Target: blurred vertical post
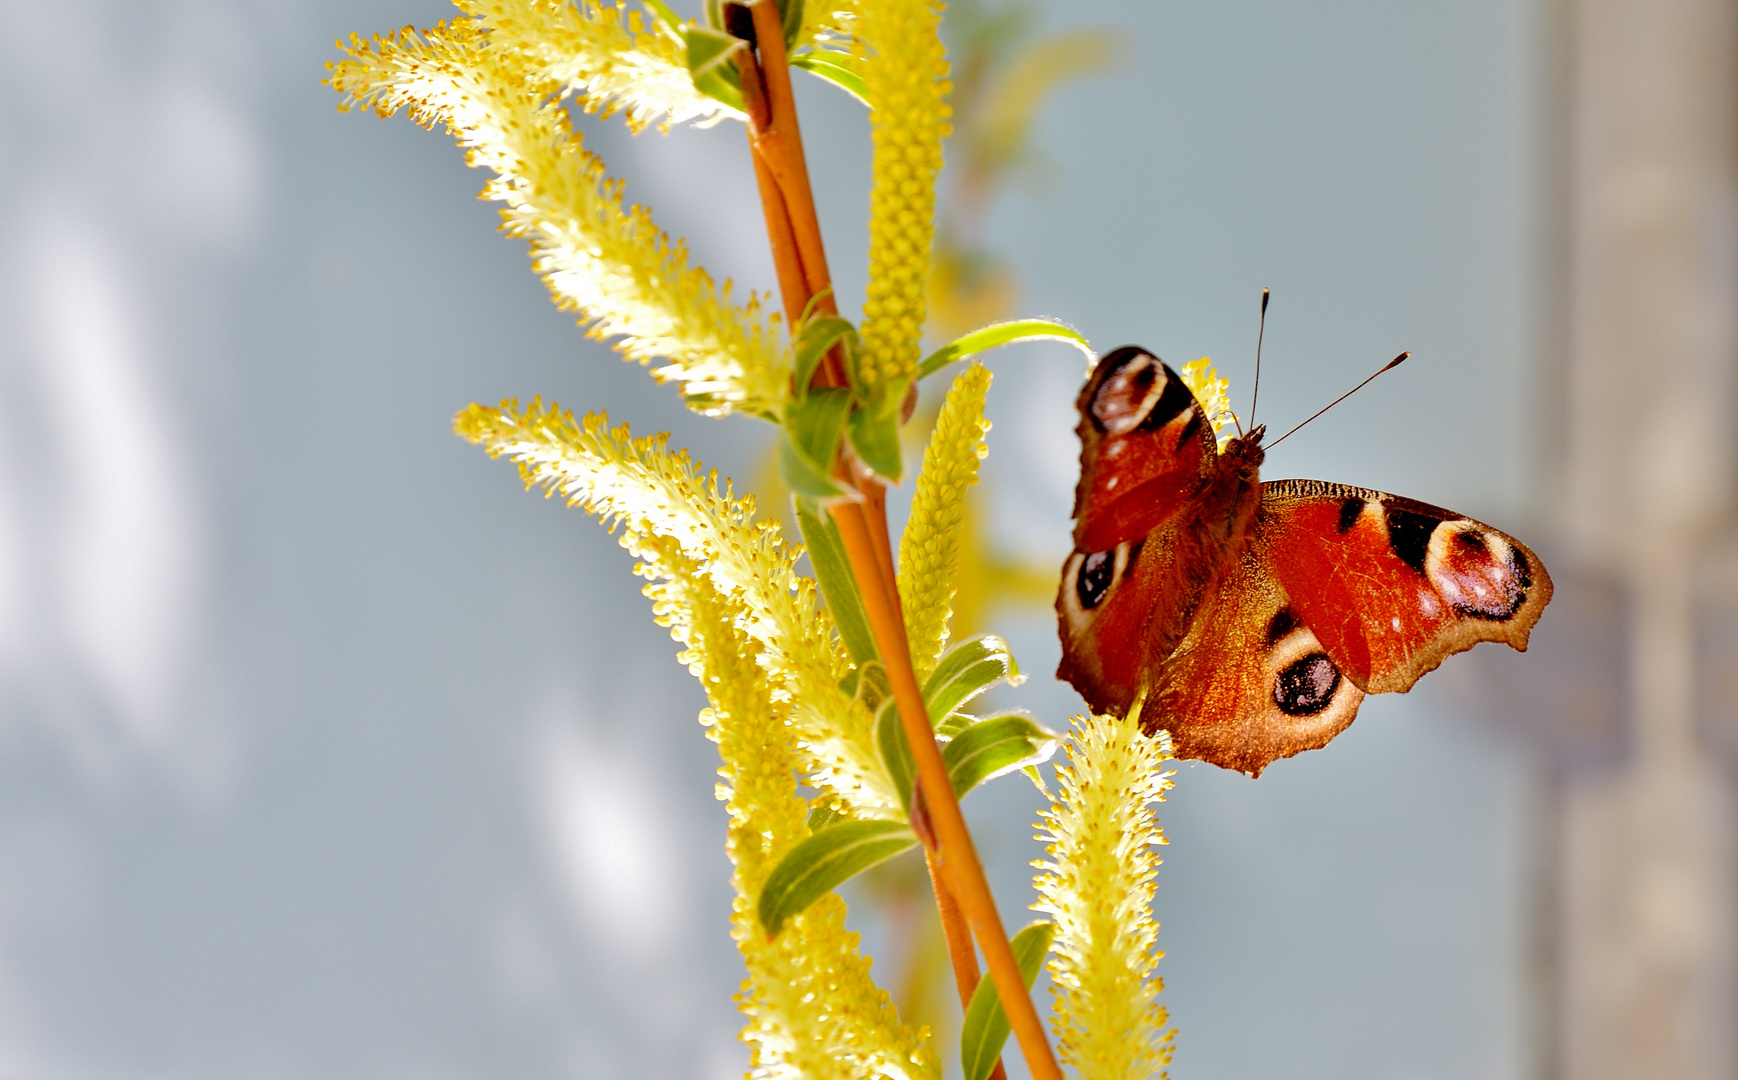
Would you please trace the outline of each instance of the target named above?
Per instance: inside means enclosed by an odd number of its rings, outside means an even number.
[[[1697,568],[1734,506],[1735,379],[1738,230],[1734,229],[1738,105],[1738,0],[1567,0],[1566,327],[1561,413],[1564,430],[1560,516],[1575,561],[1624,584],[1629,596],[1630,749],[1619,767],[1568,772],[1563,780],[1556,889],[1557,1025],[1555,1069],[1566,1080],[1710,1080],[1738,1075],[1733,1033],[1738,1030],[1738,833],[1732,772],[1698,733],[1694,647]]]

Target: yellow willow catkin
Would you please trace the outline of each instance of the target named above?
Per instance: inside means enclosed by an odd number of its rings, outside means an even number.
[[[870,393],[915,377],[925,317],[937,175],[942,167],[942,141],[949,132],[948,67],[938,31],[942,5],[934,0],[861,0],[852,27],[871,113],[873,160],[870,217],[869,280],[863,311],[861,381]]]
[[[1066,745],[1067,764],[1057,769],[1057,792],[1038,824],[1048,859],[1032,864],[1042,871],[1034,880],[1040,899],[1031,906],[1054,917],[1056,932],[1048,964],[1055,1003],[1052,1022],[1062,1060],[1075,1068],[1078,1080],[1146,1080],[1163,1076],[1172,1051],[1167,1012],[1155,999],[1164,986],[1155,969],[1163,953],[1155,948],[1158,926],[1150,912],[1158,863],[1153,846],[1165,842],[1151,804],[1162,799],[1169,786],[1169,737],[1142,735],[1136,708],[1127,718],[1076,716]]]
[[[653,123],[666,132],[671,125],[693,120],[707,127],[726,117],[741,119],[739,112],[696,90],[686,63],[685,45],[674,28],[637,10],[590,0],[454,0],[463,11],[482,20],[491,47],[511,49],[533,60],[538,77],[553,79],[575,95],[585,110],[607,116],[620,109],[628,126],[637,133]]]
[[[528,240],[534,264],[561,306],[576,311],[594,339],[617,338],[613,346],[627,358],[645,364],[658,357],[670,361],[653,375],[680,384],[690,407],[714,414],[738,410],[772,417],[780,408],[789,383],[779,335],[764,317],[755,297],[740,309],[729,304],[729,283],[720,291],[703,269],[688,267],[685,244],[667,239],[642,206],[624,207],[621,182],[606,179],[602,163],[584,150],[557,95],[561,89],[537,59],[512,49],[491,47],[478,19],[460,18],[420,33],[411,28],[367,43],[353,37],[347,60],[333,64],[329,83],[347,97],[343,106],[360,105],[385,116],[402,108],[424,126],[445,125],[466,149],[469,163],[495,172],[483,195],[504,203],[504,231]]]
[[[1183,365],[1180,376],[1205,413],[1221,447],[1229,436],[1227,429],[1237,425],[1237,418],[1228,404],[1229,380],[1218,375],[1207,356]]]
[[[644,537],[629,529],[623,543],[644,560],[636,572],[653,580],[644,591],[653,599],[655,616],[686,648],[679,658],[703,684],[711,706],[700,715],[722,756],[720,793],[729,817],[727,852],[733,864],[732,932],[748,972],[737,1002],[748,1021],[741,1035],[750,1048],[750,1076],[764,1080],[937,1080],[941,1071],[926,1031],[901,1023],[888,995],[869,976],[871,960],[858,951],[858,936],[845,928],[845,902],[831,893],[786,923],[778,937],[769,941],[755,914],[760,890],[777,861],[809,834],[806,803],[796,794],[798,763],[793,750],[787,702],[774,690],[756,656],[763,647],[740,628],[750,617],[740,604],[715,589],[709,571],[672,537]]]
[[[770,672],[775,693],[789,703],[791,723],[807,758],[810,784],[841,799],[855,817],[899,817],[900,801],[874,742],[873,721],[864,703],[839,689],[849,663],[818,600],[814,582],[792,569],[802,550],[785,546],[777,522],[755,522],[753,498],[736,499],[712,476],[703,476],[685,453],[670,453],[664,436],[634,439],[625,426],[610,430],[605,416],[591,415],[578,424],[567,411],[535,401],[523,409],[510,400],[497,409],[473,404],[455,418],[455,431],[495,455],[515,460],[527,485],[540,485],[607,521],[644,535],[672,537],[699,564],[718,590],[743,606],[743,630],[759,644],[758,662]]]
[[[920,681],[929,675],[946,646],[954,598],[958,583],[961,541],[966,519],[967,489],[977,483],[980,463],[988,453],[985,437],[991,424],[982,417],[992,374],[976,362],[957,376],[941,407],[915,486],[912,508],[899,547],[899,570],[902,607],[914,666]]]

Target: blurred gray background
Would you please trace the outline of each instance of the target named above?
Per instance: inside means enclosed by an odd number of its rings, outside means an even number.
[[[446,135],[337,110],[322,76],[333,38],[451,17],[437,0],[0,0],[0,851],[0,1075],[27,1079],[704,1077],[742,1075],[715,754],[693,718],[703,703],[612,538],[580,513],[523,493],[512,471],[449,433],[465,403],[537,394],[657,431],[754,487],[769,433],[752,420],[703,421],[556,311]],[[1045,28],[1113,27],[1127,43],[1122,65],[1064,89],[1040,114],[1035,140],[1049,164],[995,203],[987,236],[1020,275],[1023,312],[1064,318],[1103,348],[1140,342],[1175,363],[1210,354],[1246,408],[1260,288],[1272,287],[1260,418],[1282,431],[1405,348],[1416,358],[1277,449],[1264,472],[1363,484],[1454,507],[1535,542],[1586,602],[1545,614],[1615,645],[1572,684],[1622,732],[1649,685],[1690,686],[1696,540],[1665,559],[1614,536],[1639,515],[1686,539],[1713,535],[1730,498],[1731,28],[1727,4],[1475,0],[1433,4],[1084,1],[1042,9]],[[1700,707],[1684,692],[1646,722],[1680,740],[1664,765],[1633,748],[1663,743],[1595,731],[1565,757],[1559,720],[1462,659],[1406,697],[1375,698],[1331,748],[1277,764],[1261,781],[1185,764],[1161,816],[1169,838],[1157,901],[1178,1078],[1408,1080],[1731,1075],[1730,794],[1685,726]],[[1068,551],[1077,354],[1031,345],[998,353],[985,490],[998,546],[1046,566]],[[702,263],[743,290],[774,285],[740,126],[630,138],[618,122],[586,119],[587,141]],[[806,79],[799,98],[840,298],[853,309],[865,278],[868,127],[857,103]],[[1009,921],[1028,903],[1035,793],[1007,779],[967,803]],[[1080,700],[1055,680],[1054,618],[1040,607],[997,616],[1033,679],[1005,698],[1062,727]],[[1599,328],[1634,295],[1621,274],[1641,274],[1696,311],[1657,315],[1692,344]],[[1624,629],[1639,566],[1666,574],[1652,652]],[[1606,156],[1655,152],[1666,164],[1588,196]],[[1590,647],[1569,640],[1519,679],[1535,692]],[[1653,472],[1611,473],[1630,443],[1665,441]],[[1613,810],[1598,801],[1643,758],[1653,782]],[[1621,501],[1636,487],[1677,492],[1678,516]],[[1594,524],[1571,520],[1575,489],[1612,502]],[[1599,244],[1612,213],[1646,257]],[[1606,953],[1639,958],[1615,975],[1593,971]],[[1573,988],[1609,984],[1612,994],[1583,1006]],[[1597,109],[1631,110],[1612,139]],[[1658,848],[1658,875],[1623,860]]]

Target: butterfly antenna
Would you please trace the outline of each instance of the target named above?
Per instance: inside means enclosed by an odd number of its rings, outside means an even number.
[[[1403,352],[1376,372],[1284,434],[1267,445],[1265,449],[1270,450],[1285,439],[1353,394],[1382,374],[1398,366],[1410,356],[1410,351]]]
[[[1255,361],[1255,371],[1251,405],[1249,415],[1252,431],[1255,425],[1255,413],[1258,400],[1262,345],[1264,339],[1265,317],[1270,297],[1270,289],[1264,287],[1262,294],[1260,309],[1260,318],[1258,326],[1258,340]]]

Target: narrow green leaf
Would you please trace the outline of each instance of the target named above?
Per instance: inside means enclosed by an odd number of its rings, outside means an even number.
[[[1058,340],[1076,346],[1091,360],[1095,359],[1088,340],[1078,332],[1060,323],[1041,319],[1032,319],[993,324],[967,334],[929,355],[920,364],[918,378],[924,378],[954,362],[1003,345],[1021,341],[1044,340]]]
[[[820,388],[800,399],[789,402],[786,407],[784,427],[797,445],[811,460],[820,465],[830,466],[837,452],[846,421],[853,404],[851,392],[844,388]]]
[[[780,465],[787,483],[800,495],[818,499],[835,498],[845,494],[845,489],[831,477],[831,467],[838,448],[852,400],[850,392],[842,388],[828,388],[794,399],[787,404],[784,421],[784,435],[779,448]]]
[[[997,776],[1048,760],[1058,748],[1059,740],[1055,733],[1041,726],[1024,713],[1015,712],[986,718],[966,728],[945,745],[942,755],[957,797],[962,797],[980,784]]]
[[[1007,642],[997,635],[985,634],[964,640],[951,646],[938,661],[924,688],[925,700],[932,718],[940,720],[991,687],[1005,681],[1017,686],[1023,679]]]
[[[986,976],[980,980],[965,1013],[961,1029],[961,1058],[965,1080],[986,1080],[992,1071],[1011,1032],[1011,1026],[1006,1016],[993,980]],[[1014,935],[1010,943],[1026,987],[1030,990],[1049,950],[1055,934],[1054,924],[1039,920],[1027,926]]]
[[[818,502],[799,496],[794,499],[797,520],[820,591],[843,643],[854,664],[861,665],[878,657],[858,588],[832,518]],[[850,693],[855,694],[856,686],[854,682]]]
[[[849,416],[848,429],[851,445],[862,462],[880,476],[893,483],[900,481],[903,470],[903,458],[899,435],[899,421],[905,390],[902,384],[890,388],[880,401],[863,403]]]
[[[741,112],[747,111],[741,90],[740,74],[735,61],[736,52],[747,47],[747,43],[721,30],[702,25],[682,27],[686,51],[686,60],[696,89]]]
[[[884,763],[900,796],[903,808],[909,815],[916,779],[916,769],[910,746],[905,734],[895,701],[890,698],[883,703],[878,715],[876,725],[876,740]]]
[[[818,500],[839,498],[848,494],[845,488],[833,480],[828,470],[807,456],[797,445],[788,430],[781,433],[778,449],[778,458],[781,474],[787,485],[800,496]]]
[[[856,874],[917,844],[917,839],[903,822],[871,820],[840,822],[811,835],[786,854],[765,881],[757,906],[759,920],[770,937],[777,935],[783,923]]]
[[[830,348],[842,338],[857,333],[851,323],[839,316],[822,316],[805,320],[800,327],[793,345],[793,380],[797,394],[802,395],[808,392],[815,371]]]
[[[811,52],[790,58],[789,66],[803,69],[824,80],[832,83],[852,96],[865,106],[869,106],[867,90],[862,76],[848,55],[830,52]]]
[[[936,734],[939,739],[948,740],[955,738],[967,728],[980,722],[980,718],[963,712],[955,711],[946,716],[936,727]]]

